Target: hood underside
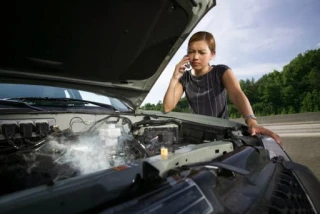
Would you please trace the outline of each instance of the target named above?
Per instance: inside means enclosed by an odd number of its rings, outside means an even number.
[[[9,82],[53,85],[87,90],[103,94],[122,96],[130,100],[135,105],[139,105],[143,100],[170,60],[198,22],[215,4],[215,0],[159,0],[155,1],[143,0],[91,1],[80,0],[73,3],[69,1],[11,1],[1,8],[6,12],[1,15],[2,29],[0,69],[0,75],[2,82]]]

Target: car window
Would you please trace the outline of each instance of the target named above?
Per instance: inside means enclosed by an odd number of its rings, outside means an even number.
[[[67,96],[66,90],[67,89],[62,88],[46,86],[31,85],[19,84],[0,84],[0,97],[1,99],[6,98],[29,97],[41,97],[68,98],[66,97],[70,95],[69,91]]]
[[[66,88],[47,86],[38,85],[18,84],[0,84],[0,99],[16,98],[31,97],[38,97],[45,98],[43,97],[54,98],[68,98],[84,100],[91,101],[99,103],[108,104],[114,106],[117,110],[122,111],[126,111],[130,110],[122,101],[116,98],[109,97],[90,92],[85,91]],[[88,104],[85,106],[97,106],[92,104]]]
[[[79,91],[81,96],[83,100],[93,101],[96,102],[103,103],[111,105],[111,103],[109,97],[104,96],[89,92],[83,91],[79,90],[81,91]]]

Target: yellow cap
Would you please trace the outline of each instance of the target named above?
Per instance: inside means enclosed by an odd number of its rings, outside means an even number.
[[[168,149],[164,147],[161,147],[161,156],[167,156],[168,154]]]

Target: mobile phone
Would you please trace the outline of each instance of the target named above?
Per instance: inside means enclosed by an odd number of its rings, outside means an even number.
[[[184,70],[190,70],[191,68],[190,62],[187,62],[184,66],[187,68]],[[186,58],[188,55],[185,55]]]
[[[186,70],[189,70],[191,67],[190,63],[188,62],[185,64]]]

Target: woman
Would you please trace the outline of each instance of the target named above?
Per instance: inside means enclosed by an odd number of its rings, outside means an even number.
[[[176,105],[184,92],[191,108],[194,113],[204,115],[228,119],[227,104],[226,94],[228,94],[231,100],[240,112],[249,128],[249,132],[253,135],[260,134],[267,135],[273,138],[281,145],[282,145],[280,137],[271,131],[261,126],[259,126],[254,116],[252,108],[246,96],[243,92],[237,79],[230,68],[225,65],[220,65],[210,66],[209,62],[212,60],[215,55],[215,41],[213,35],[210,33],[201,31],[194,34],[190,39],[188,43],[188,54],[177,64],[166,93],[163,102],[165,112],[170,112]],[[191,64],[192,69],[186,70],[189,63]]]

